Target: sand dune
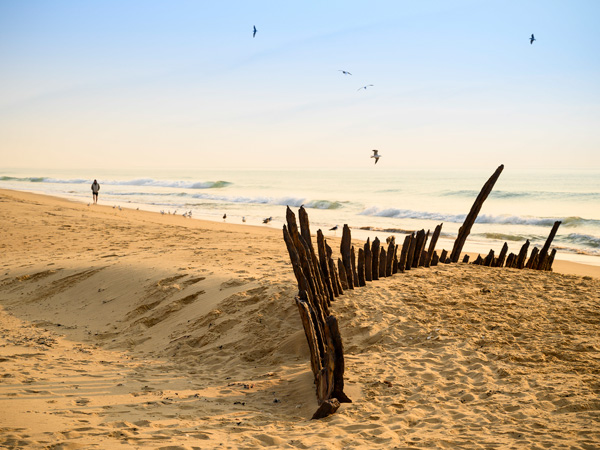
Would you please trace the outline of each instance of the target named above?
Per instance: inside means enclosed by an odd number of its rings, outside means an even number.
[[[462,264],[417,269],[375,282],[339,298],[331,307],[338,318],[346,352],[346,390],[354,403],[344,404],[336,414],[320,421],[309,420],[317,406],[306,341],[294,301],[296,287],[280,229],[207,222],[126,209],[82,205],[51,197],[0,190],[0,446],[7,448],[97,449],[118,448],[204,449],[305,448],[329,449],[376,448],[597,448],[600,436],[600,269],[555,262],[556,273],[496,269]],[[329,240],[333,248],[339,248],[339,240]]]

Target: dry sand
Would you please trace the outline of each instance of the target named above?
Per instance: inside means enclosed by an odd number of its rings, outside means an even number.
[[[600,268],[556,263],[556,270],[586,275],[496,269],[462,264],[415,269],[346,293],[331,305],[338,318],[346,351],[346,389],[354,403],[344,404],[336,414],[320,421],[309,420],[317,406],[306,341],[293,298],[297,291],[280,229],[205,222],[133,210],[81,204],[46,196],[0,190],[0,447],[69,449],[156,448],[168,449],[259,448],[371,449],[376,448],[528,448],[598,448],[600,437]],[[338,249],[340,240],[329,238],[330,246]]]

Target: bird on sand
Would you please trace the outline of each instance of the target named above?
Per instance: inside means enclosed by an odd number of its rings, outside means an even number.
[[[246,220],[246,219],[244,215],[242,218],[242,222],[244,222],[245,224]]]
[[[358,89],[356,90],[359,91],[363,89],[366,90],[368,87],[373,86],[375,85],[370,84],[368,85],[364,85],[366,86],[361,87]]]
[[[373,151],[373,155],[370,157],[375,159],[375,163],[376,165],[379,159],[382,155],[381,155],[377,152],[379,151],[374,149]]]
[[[257,32],[257,30],[255,26],[253,26],[253,38],[254,38]]]
[[[353,75],[349,72],[344,70],[337,70],[340,71],[345,75]]]
[[[335,227],[330,228],[330,231],[336,231],[338,229],[338,225],[333,226]]]
[[[223,220],[225,220],[227,217],[226,212],[223,216]]]
[[[272,219],[272,217],[268,217],[268,218],[263,219],[263,223],[265,224],[269,223]]]
[[[535,40],[534,34],[531,34],[530,40],[530,44],[534,44],[533,43],[536,39]]]

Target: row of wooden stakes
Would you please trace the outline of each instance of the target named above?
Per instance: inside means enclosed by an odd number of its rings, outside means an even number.
[[[371,244],[369,238],[357,254],[351,240],[350,228],[345,223],[340,246],[340,257],[334,262],[332,249],[327,243],[321,230],[317,230],[317,252],[313,247],[308,216],[303,206],[299,210],[299,229],[294,214],[288,206],[286,213],[286,223],[283,227],[283,234],[298,286],[299,293],[295,298],[308,342],[319,407],[312,419],[325,417],[335,412],[343,402],[352,402],[344,392],[344,363],[343,346],[337,320],[330,310],[331,302],[346,290],[364,286],[369,282],[374,281],[421,266],[428,267],[443,263],[458,262],[462,249],[484,201],[490,193],[504,166],[500,165],[484,186],[459,230],[450,255],[445,249],[438,255],[435,249],[443,224],[437,225],[428,244],[430,231],[421,230],[407,235],[401,247],[397,245],[393,236],[387,239],[385,245],[376,237]],[[506,257],[508,246],[506,242],[497,258],[492,249],[485,259],[480,256],[472,263],[495,267],[527,268],[541,270],[550,270],[557,250],[549,254],[549,247],[561,222],[556,222],[542,250],[534,249],[526,262],[529,240],[523,245],[518,255],[512,253]],[[463,262],[468,263],[469,256],[465,255]]]

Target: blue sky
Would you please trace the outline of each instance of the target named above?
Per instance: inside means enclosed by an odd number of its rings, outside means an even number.
[[[3,167],[46,168],[221,168],[360,167],[372,164],[371,149],[376,148],[384,155],[379,164],[391,168],[494,168],[499,164],[521,168],[600,168],[600,1],[333,1],[329,2],[233,1],[0,1],[0,152]],[[538,40],[529,45],[531,32]],[[252,39],[252,26],[259,30]]]

